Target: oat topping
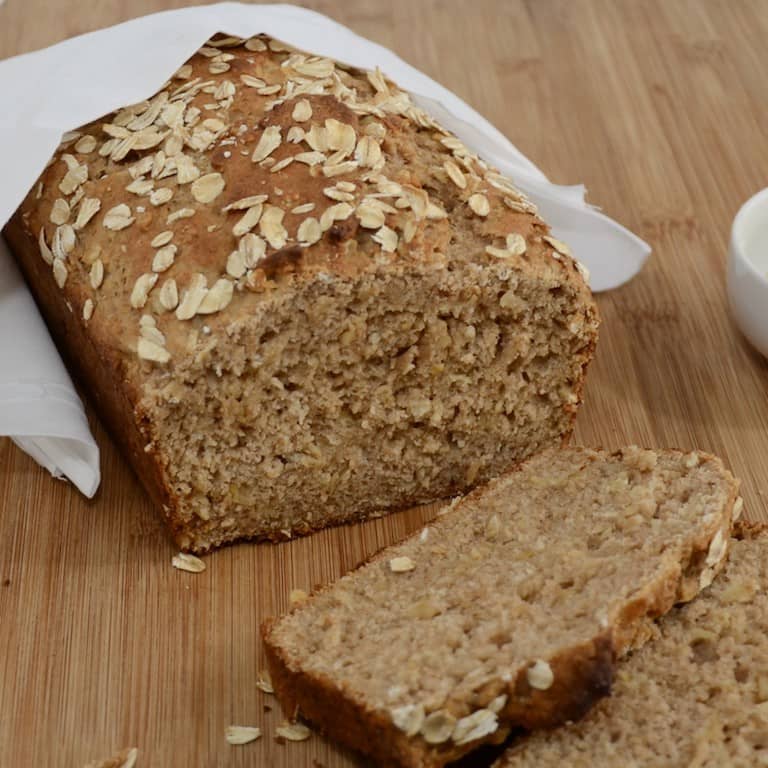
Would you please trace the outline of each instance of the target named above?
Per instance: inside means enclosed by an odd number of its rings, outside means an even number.
[[[299,99],[296,103],[292,112],[292,117],[295,122],[304,122],[308,120],[312,117],[312,109],[308,99]]]
[[[293,159],[298,162],[311,166],[317,165],[323,163],[327,160],[327,156],[323,153],[319,151],[313,150],[314,151],[301,152],[293,156]]]
[[[543,660],[537,660],[528,668],[526,674],[528,683],[532,688],[540,690],[546,690],[550,688],[554,681],[554,677],[553,672],[549,664]]]
[[[422,704],[410,704],[391,710],[391,714],[392,720],[395,726],[409,737],[417,735],[423,726],[425,718],[425,712]]]
[[[80,138],[76,143],[74,147],[75,151],[81,154],[91,154],[96,148],[97,142],[94,136],[87,135]]]
[[[364,202],[359,205],[356,210],[356,214],[362,227],[370,229],[378,229],[384,226],[386,220],[384,211],[381,206],[377,205],[372,201],[370,202]]]
[[[392,558],[389,562],[389,567],[392,572],[397,573],[407,572],[414,570],[416,566],[412,559],[406,556]]]
[[[195,316],[207,292],[207,281],[204,275],[199,273],[193,276],[187,288],[182,292],[180,301],[175,313],[176,317],[180,320],[188,320]]]
[[[584,280],[588,284],[589,282],[590,274],[588,268],[581,262],[577,260],[574,260],[574,263],[578,271]]]
[[[44,228],[41,228],[39,233],[38,242],[41,256],[48,265],[52,265],[54,257],[52,252],[45,240],[45,232]]]
[[[720,563],[727,552],[728,544],[728,532],[723,532],[723,530],[718,530],[710,543],[706,560],[706,565],[711,567]]]
[[[274,694],[274,690],[272,682],[268,672],[263,670],[258,676],[256,684],[259,689],[263,692],[269,694]]]
[[[177,246],[170,244],[157,250],[153,258],[152,267],[152,271],[157,273],[166,271],[168,269],[173,265],[175,259],[175,255],[177,251]]]
[[[162,346],[142,336],[138,339],[137,348],[137,352],[140,359],[164,364],[168,362],[170,358],[169,352]],[[185,570],[196,572],[190,567],[184,567],[174,563],[175,567]]]
[[[248,233],[239,240],[238,249],[244,256],[246,268],[253,269],[264,256],[266,252],[266,242],[260,237],[252,233]]]
[[[200,203],[210,203],[218,197],[224,189],[225,183],[223,176],[218,172],[207,174],[198,178],[192,183],[191,190],[193,196],[196,201]]]
[[[463,173],[458,166],[453,160],[446,160],[443,165],[443,167],[449,178],[455,185],[461,189],[465,189],[467,185],[466,179]]]
[[[480,709],[465,717],[458,720],[451,736],[453,742],[459,745],[467,744],[495,732],[498,728],[498,721],[496,713],[488,709]]]
[[[308,246],[318,242],[322,236],[323,231],[320,223],[315,217],[306,217],[299,226],[297,233],[297,238],[302,246]]]
[[[258,224],[263,212],[263,207],[261,203],[258,203],[247,209],[246,213],[237,221],[232,230],[233,234],[237,237],[244,235],[254,228]]]
[[[234,285],[232,281],[225,278],[221,278],[214,283],[204,296],[197,309],[197,314],[211,314],[219,311],[225,308],[232,301]]]
[[[213,205],[228,193],[227,161],[248,157],[260,166],[255,172],[275,176],[290,168],[291,181],[303,174],[316,186],[323,179],[322,196],[333,203],[326,206],[261,181],[218,210],[238,214],[224,226],[231,229],[233,242],[210,281],[193,267],[160,284],[156,311],[174,311],[179,321],[222,310],[230,303],[235,287],[253,289],[257,265],[267,254],[293,243],[307,249],[324,240],[335,223],[354,216],[361,247],[376,258],[397,253],[400,243],[411,244],[419,231],[447,218],[452,206],[429,187],[407,182],[394,165],[399,182],[385,176],[392,149],[387,140],[400,120],[435,138],[439,151],[435,174],[447,178],[475,216],[488,219],[495,210],[532,214],[536,208],[503,176],[486,165],[457,138],[449,135],[378,70],[364,73],[375,94],[355,86],[350,69],[327,58],[298,52],[279,42],[256,37],[245,41],[235,38],[212,40],[198,51],[206,66],[185,63],[157,95],[116,112],[99,124],[66,134],[58,160],[66,166],[48,217],[55,230],[40,229],[38,240],[41,256],[52,268],[57,285],[64,287],[68,272],[66,261],[103,206],[92,190],[105,175],[103,166],[117,165],[128,173],[121,203],[103,194],[113,204],[100,218],[104,228],[117,234],[137,223],[156,251],[132,289],[129,303],[136,309],[144,307],[160,273],[185,262],[173,241],[173,224]],[[490,237],[485,252],[500,259],[525,254],[526,239],[513,231],[502,247]],[[237,98],[262,99],[266,128],[249,122],[236,111]],[[143,337],[139,357],[159,362],[169,354],[156,339]],[[239,45],[252,53],[271,51],[280,70],[262,69],[254,57],[236,57]],[[347,110],[325,118],[313,97],[336,98]],[[139,196],[155,208],[168,204],[178,193],[181,207],[153,219],[151,207],[130,203]],[[91,289],[99,290],[104,278],[104,263],[89,256]],[[542,235],[556,257],[570,255],[567,246],[551,236]],[[270,113],[284,103],[288,124],[269,124]],[[116,235],[116,246],[125,250],[125,236]],[[222,225],[213,223],[206,227],[212,234]],[[93,156],[92,172],[84,160]],[[285,220],[286,212],[302,218]],[[586,276],[583,266],[573,263]]]
[[[269,126],[264,130],[254,151],[251,158],[253,162],[259,162],[270,156],[280,145],[282,140],[280,127],[276,126]]]
[[[496,697],[487,705],[487,709],[494,713],[498,715],[504,708],[508,700],[508,694],[501,694]]]
[[[420,732],[426,742],[434,745],[444,743],[450,739],[456,726],[456,719],[451,713],[444,710],[438,710],[427,715],[420,728]]]
[[[172,189],[168,187],[163,187],[152,191],[149,197],[150,203],[154,206],[160,206],[170,201],[174,194]]]
[[[68,195],[74,193],[81,184],[87,180],[88,176],[88,166],[84,164],[80,166],[75,159],[74,165],[68,162],[68,170],[60,183],[58,188],[63,194]],[[72,157],[71,155],[64,155],[63,158]]]
[[[332,226],[335,221],[339,221],[347,219],[353,212],[354,208],[346,202],[342,202],[330,206],[323,211],[320,220],[320,227],[322,231],[326,231]]]
[[[175,279],[172,278],[167,280],[162,284],[159,295],[159,300],[162,307],[168,311],[173,311],[178,306],[178,293]]]
[[[276,728],[276,735],[286,740],[295,742],[307,740],[311,735],[310,729],[306,726],[300,723],[290,723],[286,721],[281,725]]]
[[[62,259],[56,257],[53,261],[53,274],[55,282],[60,289],[64,288],[68,275],[68,271]]]
[[[51,222],[57,225],[65,224],[70,219],[70,207],[66,200],[58,198],[54,201],[49,218]]]
[[[57,227],[54,233],[51,249],[55,259],[64,260],[74,250],[76,242],[76,236],[73,227],[67,224],[64,224]]]
[[[288,166],[294,161],[294,158],[289,156],[278,162],[273,165],[270,169],[270,173],[275,173],[281,171]]]
[[[376,232],[373,237],[374,241],[380,244],[384,252],[393,252],[397,250],[398,242],[398,236],[396,232],[387,226],[381,226]]]
[[[104,760],[99,760],[90,762],[83,768],[135,768],[138,758],[139,751],[137,747],[123,749],[118,753]]]
[[[231,252],[227,260],[226,273],[235,278],[241,278],[246,272],[245,255],[239,250]]]
[[[96,291],[101,286],[104,278],[104,268],[102,260],[98,258],[92,263],[89,275],[90,286]]]
[[[256,52],[262,52],[267,50],[267,45],[261,38],[255,37],[251,38],[245,42],[244,47],[248,50]]]
[[[142,196],[151,192],[154,186],[154,181],[150,179],[139,178],[133,181],[126,187],[126,191],[130,192],[138,196]]]
[[[297,144],[304,140],[305,134],[304,130],[301,126],[293,125],[289,129],[286,135],[286,141],[293,144]]]
[[[563,255],[573,257],[569,247],[563,242],[553,237],[545,235],[542,239],[546,242],[553,247],[554,250]]]
[[[268,199],[268,195],[256,195],[239,199],[229,204],[222,209],[223,212],[227,212],[233,210],[243,210],[251,208],[264,202]]]
[[[165,223],[169,225],[179,220],[193,217],[195,214],[195,208],[181,208],[169,214]]]
[[[157,281],[159,275],[150,273],[146,273],[139,276],[135,282],[130,298],[131,307],[136,309],[143,308],[146,303],[150,292]]]
[[[284,212],[281,208],[271,205],[265,205],[259,221],[260,234],[266,239],[270,246],[276,249],[282,248],[285,244],[287,240],[287,232],[282,223],[284,216]]]
[[[490,205],[487,197],[481,193],[475,193],[469,197],[468,203],[472,211],[479,216],[486,217],[490,211]]]
[[[164,230],[155,236],[150,243],[152,247],[159,248],[168,244],[173,238],[173,234],[174,234],[172,230]]]
[[[98,198],[84,197],[80,203],[80,206],[73,226],[75,230],[83,230],[91,220],[99,211],[101,207],[101,202]]]
[[[226,728],[225,733],[225,737],[228,743],[232,745],[241,745],[249,743],[261,737],[261,731],[259,727],[251,726],[247,726],[231,725]]]
[[[178,569],[193,573],[198,573],[202,572],[206,569],[206,565],[201,559],[188,553],[181,552],[172,557],[172,566]]]
[[[103,226],[109,230],[118,231],[129,227],[135,220],[128,205],[123,203],[116,206],[109,210],[105,215],[103,219]]]

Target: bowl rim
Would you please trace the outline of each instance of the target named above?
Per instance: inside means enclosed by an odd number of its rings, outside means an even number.
[[[763,203],[766,209],[766,216],[768,216],[768,186],[758,191],[743,203],[734,218],[731,230],[731,250],[733,254],[741,263],[745,264],[751,273],[763,283],[768,285],[768,270],[760,271],[749,257],[748,248],[744,247],[741,231],[748,216]]]

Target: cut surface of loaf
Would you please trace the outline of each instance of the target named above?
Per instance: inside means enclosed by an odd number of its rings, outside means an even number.
[[[217,38],[191,58],[156,96],[70,133],[5,232],[53,332],[183,547],[198,552],[243,537],[278,538],[465,491],[570,434],[597,335],[597,312],[580,267],[516,188],[432,120],[379,71],[368,73],[293,50],[273,40]]]
[[[297,711],[333,738],[371,755],[381,764],[424,768],[444,765],[485,742],[501,742],[512,727],[546,727],[578,718],[610,690],[615,658],[648,640],[653,620],[710,583],[726,558],[731,515],[739,485],[718,459],[707,454],[647,451],[632,447],[613,454],[581,448],[549,450],[465,497],[420,533],[376,556],[373,560],[317,594],[285,616],[263,627],[273,684],[287,714]]]
[[[589,768],[613,765],[648,768],[751,768],[768,765],[768,537],[764,534],[731,542],[728,565],[710,588],[691,603],[676,610],[659,623],[658,637],[619,666],[611,698],[601,703],[581,721],[549,733],[534,734],[509,750],[495,768]]]

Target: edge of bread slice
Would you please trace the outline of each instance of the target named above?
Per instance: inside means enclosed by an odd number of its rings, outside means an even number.
[[[580,717],[610,691],[616,658],[652,637],[653,620],[710,584],[725,562],[738,483],[715,456],[697,452],[645,451],[631,446],[613,454],[578,447],[546,451],[454,504],[432,524],[311,597],[282,618],[265,622],[263,633],[273,685],[286,714],[301,715],[332,738],[387,765],[426,768],[442,766],[486,743],[501,743],[513,728],[551,727]]]
[[[619,665],[612,698],[601,703],[582,720],[551,732],[536,733],[515,743],[495,764],[495,768],[582,768],[618,764],[633,766],[715,768],[746,768],[768,764],[768,530],[766,525],[742,526],[731,543],[730,559],[719,579],[693,602],[675,610],[659,622],[656,639]]]

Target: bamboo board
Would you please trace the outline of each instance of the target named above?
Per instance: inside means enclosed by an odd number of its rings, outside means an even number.
[[[729,224],[742,201],[768,183],[768,53],[768,8],[764,1],[732,3],[671,0],[388,0],[320,0],[307,4],[387,46],[458,93],[498,126],[558,183],[586,182],[591,200],[653,244],[654,254],[642,274],[628,286],[598,298],[604,325],[577,430],[577,441],[611,448],[626,443],[702,448],[722,455],[742,480],[747,515],[767,521],[764,493],[768,487],[768,363],[747,346],[728,316],[723,288]],[[416,510],[274,546],[237,545],[208,558],[208,571],[195,577],[170,568],[173,551],[143,491],[94,417],[93,426],[102,450],[103,485],[95,501],[85,501],[71,486],[55,481],[5,439],[0,446],[0,768],[77,768],[129,745],[141,748],[139,767],[352,766],[362,762],[315,736],[305,743],[280,745],[272,737],[281,717],[274,701],[253,685],[262,664],[258,627],[261,619],[285,608],[291,588],[307,589],[333,579],[382,546],[423,525],[435,509]],[[47,0],[10,0],[0,8],[0,58],[31,50],[70,36],[178,3],[137,0],[95,4],[59,0],[54,14]],[[226,725],[260,724],[266,737],[245,747],[232,747],[223,739]]]

